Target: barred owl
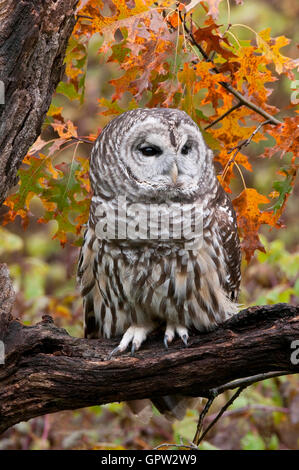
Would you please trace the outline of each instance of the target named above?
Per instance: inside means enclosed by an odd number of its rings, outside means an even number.
[[[164,344],[167,349],[176,335],[187,345],[190,330],[201,331],[210,330],[236,313],[238,309],[237,302],[240,280],[240,252],[235,213],[230,200],[219,183],[213,165],[213,153],[206,145],[198,127],[186,113],[177,109],[155,108],[151,109],[135,109],[124,113],[109,122],[98,137],[91,154],[90,177],[93,193],[88,224],[85,233],[78,266],[78,278],[83,299],[85,338],[120,337],[119,345],[111,352],[110,356],[124,352],[130,347],[132,353],[138,350],[150,332],[159,327],[164,329]],[[183,398],[176,395],[152,400],[162,413],[181,418]],[[194,216],[189,219],[189,232],[177,234],[174,229],[182,228],[187,213]],[[193,230],[195,217],[201,220],[199,240]],[[155,219],[149,217],[154,206],[162,210]],[[172,215],[165,234],[164,221]],[[156,226],[155,236],[151,236],[151,224]],[[115,215],[111,225],[114,230],[108,227],[111,214]]]

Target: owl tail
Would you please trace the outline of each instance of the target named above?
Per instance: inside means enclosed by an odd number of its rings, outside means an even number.
[[[156,398],[151,400],[154,405],[158,410],[162,414],[171,421],[178,420],[182,420],[185,416],[186,412],[188,408],[195,408],[196,404],[200,399],[196,398],[186,397],[178,394],[176,395],[169,395]]]
[[[155,398],[150,400],[162,415],[163,414],[167,419],[171,421],[178,420],[182,420],[185,416],[187,408],[194,408],[196,404],[200,399],[196,398],[185,397],[177,394],[178,395],[169,395]],[[137,419],[145,423],[149,421],[152,415],[152,408],[150,405],[150,401],[145,399],[146,400],[133,400],[126,403]]]
[[[150,400],[146,399],[141,399],[139,400],[135,400],[127,401],[126,403],[128,406],[130,410],[134,415],[135,417],[140,423],[147,424],[150,420],[153,414],[152,408]]]

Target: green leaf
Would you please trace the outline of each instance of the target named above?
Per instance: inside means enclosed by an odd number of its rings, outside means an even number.
[[[196,430],[196,420],[194,416],[192,414],[191,416],[187,414],[183,420],[181,421],[177,421],[173,424],[173,428],[175,433],[175,438],[177,442],[181,442],[180,441],[181,438],[185,439],[188,441],[192,441],[193,438]]]
[[[40,153],[40,157],[32,156],[27,156],[24,161],[27,165],[19,170],[20,179],[18,192],[10,196],[6,201],[6,205],[11,209],[7,214],[6,222],[13,221],[17,214],[23,218],[25,226],[29,221],[29,216],[30,212],[29,205],[33,197],[38,197],[41,201],[44,208],[44,215],[37,220],[41,223],[47,223],[54,220],[57,224],[57,230],[54,237],[59,239],[63,246],[67,240],[67,234],[73,234],[73,239],[80,235],[80,229],[82,224],[86,223],[88,217],[90,201],[87,182],[88,160],[78,157],[73,159],[72,163],[62,163],[54,167],[51,162],[50,158]]]
[[[45,294],[45,288],[46,276],[49,270],[49,265],[42,261],[37,258],[31,258],[28,262],[28,268],[26,274],[24,277],[24,296],[26,300],[38,299]]]
[[[202,450],[220,450],[219,448],[213,445],[207,441],[203,441],[199,446],[199,449]]]
[[[270,439],[268,443],[267,441],[267,449],[271,450],[275,450],[279,449],[279,442],[278,438],[276,434],[272,434]]]
[[[218,141],[212,136],[212,134],[204,130],[201,130],[202,133],[205,140],[205,141],[210,148],[214,150],[220,150],[220,145]]]
[[[262,438],[258,435],[252,432],[248,432],[241,440],[241,445],[243,450],[265,450],[266,448],[265,444]]]
[[[299,279],[297,279],[295,283],[294,289],[294,293],[299,299]]]
[[[1,255],[17,251],[22,249],[23,247],[23,242],[22,238],[17,235],[12,233],[4,228],[0,227],[0,255]]]
[[[56,93],[59,93],[65,96],[69,99],[71,100],[75,100],[80,98],[80,95],[76,90],[73,84],[73,83],[60,82],[57,87],[56,89]]]
[[[285,200],[286,196],[292,192],[293,187],[291,183],[292,181],[292,176],[287,173],[287,172],[283,170],[286,174],[286,178],[282,181],[275,181],[273,184],[274,189],[279,193],[279,196],[273,208],[275,213],[281,208]]]

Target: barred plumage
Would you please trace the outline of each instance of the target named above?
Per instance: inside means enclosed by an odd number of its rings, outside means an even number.
[[[218,182],[212,162],[212,152],[207,147],[197,126],[186,113],[173,109],[154,108],[132,110],[112,120],[103,130],[96,142],[91,156],[90,177],[93,190],[89,221],[85,233],[78,269],[78,277],[83,298],[85,321],[85,336],[90,338],[122,336],[117,352],[123,352],[131,343],[133,351],[138,349],[149,333],[160,325],[165,324],[164,342],[167,347],[177,333],[186,344],[188,337],[188,330],[193,327],[198,331],[211,329],[237,312],[237,302],[240,280],[240,253],[235,214],[230,200]],[[180,238],[164,237],[164,221],[173,210],[177,211],[169,226],[173,230],[184,225],[186,214],[183,209],[188,207],[195,221],[202,215],[202,235],[200,245],[185,244],[194,239],[189,234]],[[172,398],[168,397],[155,402],[161,411],[167,411],[179,416],[183,415],[176,407],[180,397]],[[109,215],[116,214],[113,237],[106,231],[99,236],[98,227]],[[150,238],[153,205],[158,205],[161,212],[155,223],[163,239]],[[119,197],[125,197],[126,209],[119,202]],[[136,225],[136,204],[141,215]],[[122,236],[122,230],[126,225],[126,233]],[[136,232],[142,235],[136,239]]]

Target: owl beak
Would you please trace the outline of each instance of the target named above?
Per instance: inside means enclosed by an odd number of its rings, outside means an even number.
[[[174,184],[175,183],[176,183],[178,175],[178,168],[176,163],[174,162],[171,169],[170,174],[171,178]]]

